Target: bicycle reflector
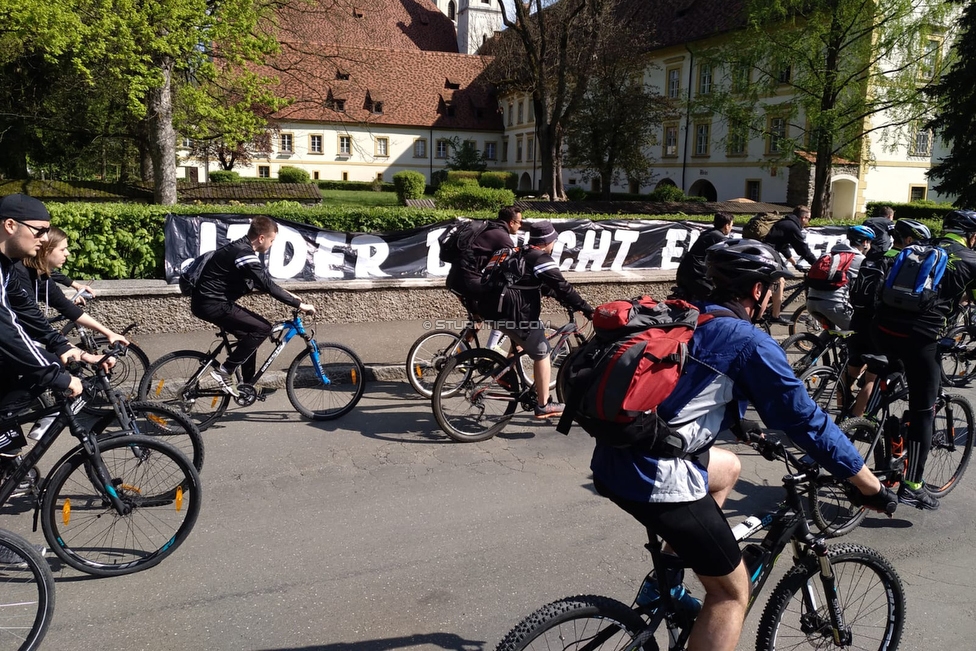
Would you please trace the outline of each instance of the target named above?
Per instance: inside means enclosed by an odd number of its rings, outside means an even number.
[[[62,507],[62,519],[65,526],[66,526],[70,523],[71,508],[70,499],[66,499]]]
[[[175,503],[176,511],[179,512],[182,510],[183,504],[183,490],[182,486],[178,486],[176,490]]]

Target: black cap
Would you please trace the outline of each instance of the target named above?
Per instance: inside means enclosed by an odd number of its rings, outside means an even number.
[[[556,240],[558,235],[552,225],[549,221],[538,221],[532,223],[529,228],[530,239],[528,244],[538,246],[545,245]]]
[[[38,221],[50,222],[50,213],[41,201],[24,194],[17,193],[5,196],[0,201],[0,219],[12,219],[19,222]]]

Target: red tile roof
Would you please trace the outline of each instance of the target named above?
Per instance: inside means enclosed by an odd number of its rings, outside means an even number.
[[[693,42],[707,37],[736,29],[745,25],[745,0],[621,0],[619,10],[628,22],[636,22],[648,35],[650,50]]]
[[[304,43],[302,53],[294,51],[283,53],[273,71],[263,71],[278,77],[281,82],[276,92],[281,96],[296,98],[296,102],[275,115],[275,119],[340,123],[415,126],[465,130],[502,131],[503,126],[493,88],[486,79],[485,67],[491,59],[478,56],[416,50],[393,51],[385,48],[347,47],[336,48],[320,43]],[[333,101],[345,100],[344,111],[340,112]],[[337,70],[348,74],[348,79],[337,79]],[[374,112],[376,102],[382,102],[382,113]]]

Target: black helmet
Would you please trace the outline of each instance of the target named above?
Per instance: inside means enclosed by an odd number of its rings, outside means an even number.
[[[724,241],[709,248],[706,255],[707,276],[715,285],[717,289],[745,286],[760,281],[770,284],[780,278],[789,278],[793,275],[787,268],[784,258],[770,246],[758,241],[747,239]]]
[[[968,210],[955,210],[948,213],[943,220],[943,230],[967,234],[972,233],[976,233],[976,211]]]
[[[918,221],[909,219],[899,219],[894,224],[894,231],[903,242],[906,237],[911,237],[916,241],[931,239],[931,231],[926,225]]]

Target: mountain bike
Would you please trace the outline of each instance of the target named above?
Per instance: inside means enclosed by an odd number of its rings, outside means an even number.
[[[537,396],[532,378],[526,376],[523,361],[529,357],[521,350],[508,358],[492,350],[477,348],[461,352],[447,359],[434,384],[431,398],[433,413],[438,424],[449,437],[460,442],[472,442],[486,440],[503,430],[520,405],[524,411],[532,411],[537,403]],[[547,337],[554,376],[558,377],[558,371],[574,341],[577,346],[585,343],[586,337],[576,323],[574,311],[567,310],[569,321]],[[559,385],[557,380],[556,389],[559,397]]]
[[[430,398],[436,377],[444,365],[446,359],[463,351],[482,347],[479,338],[480,324],[469,312],[464,327],[459,331],[444,329],[427,332],[413,343],[408,353],[406,361],[406,376],[410,385],[417,393],[426,398]]]
[[[294,310],[290,319],[277,323],[272,329],[270,338],[276,345],[262,366],[248,382],[241,382],[240,368],[236,369],[239,396],[233,398],[238,405],[246,407],[265,399],[270,391],[257,389],[257,383],[295,335],[304,340],[305,348],[292,361],[286,373],[285,386],[290,403],[302,416],[314,420],[333,420],[351,411],[362,398],[365,388],[365,368],[361,360],[349,347],[336,343],[318,343],[314,337],[314,331],[306,329],[299,312]],[[227,331],[220,329],[217,340],[207,353],[191,350],[180,350],[166,354],[151,364],[140,382],[138,394],[140,399],[159,401],[188,414],[201,432],[213,424],[226,410],[231,396],[211,375],[211,371],[219,367],[218,357],[225,351],[231,351],[236,344],[231,344]]]
[[[866,416],[846,420],[839,426],[858,449],[865,461],[886,484],[893,487],[902,480],[907,469],[906,447],[908,391],[903,372],[890,364],[884,356],[864,355],[869,371],[877,373],[879,380],[868,401]],[[969,401],[961,396],[947,394],[942,390],[936,401],[932,443],[926,465],[926,489],[933,495],[940,498],[948,495],[959,482],[967,468],[973,449],[974,413]],[[851,505],[846,487],[822,478],[812,484],[809,497],[811,515],[818,528],[828,536],[838,536],[848,533],[858,526],[867,515],[867,509]]]
[[[21,537],[11,532],[0,529],[0,603],[0,651],[32,651],[39,648],[52,619],[55,605],[55,590],[53,574],[48,563],[37,549]]]
[[[940,341],[939,346],[940,366],[943,385],[954,387],[964,387],[971,383],[976,376],[976,327],[968,323],[949,329]],[[970,314],[970,310],[966,310],[966,315]]]
[[[151,568],[173,553],[185,540],[195,524],[202,502],[199,475],[189,459],[173,446],[153,436],[127,434],[100,438],[94,428],[83,428],[76,415],[88,402],[83,392],[77,399],[72,400],[62,394],[54,394],[55,405],[25,412],[0,420],[0,426],[8,430],[53,414],[55,419],[23,458],[4,458],[0,488],[0,506],[25,484],[30,486],[27,493],[40,520],[47,544],[63,562],[77,570],[98,576],[123,575]],[[38,463],[65,428],[80,442],[55,463],[46,481],[35,481],[32,476]]]
[[[754,605],[780,555],[789,545],[794,563],[772,592],[759,621],[756,649],[760,651],[789,648],[896,650],[899,644],[905,619],[905,598],[901,580],[889,562],[879,553],[867,547],[852,544],[829,546],[811,532],[803,510],[801,490],[820,474],[817,467],[793,456],[780,442],[754,437],[750,444],[768,460],[784,460],[789,474],[782,477],[787,499],[775,510],[746,520],[732,530],[740,542],[765,529],[767,533],[761,542],[744,545],[743,557],[752,586],[749,609]],[[528,616],[505,636],[496,651],[571,649],[630,651],[684,650],[697,614],[685,609],[671,595],[668,569],[685,566],[677,556],[662,553],[661,541],[652,535],[648,545],[657,579],[657,599],[642,605],[635,599],[631,607],[609,597],[585,595],[554,601]]]

